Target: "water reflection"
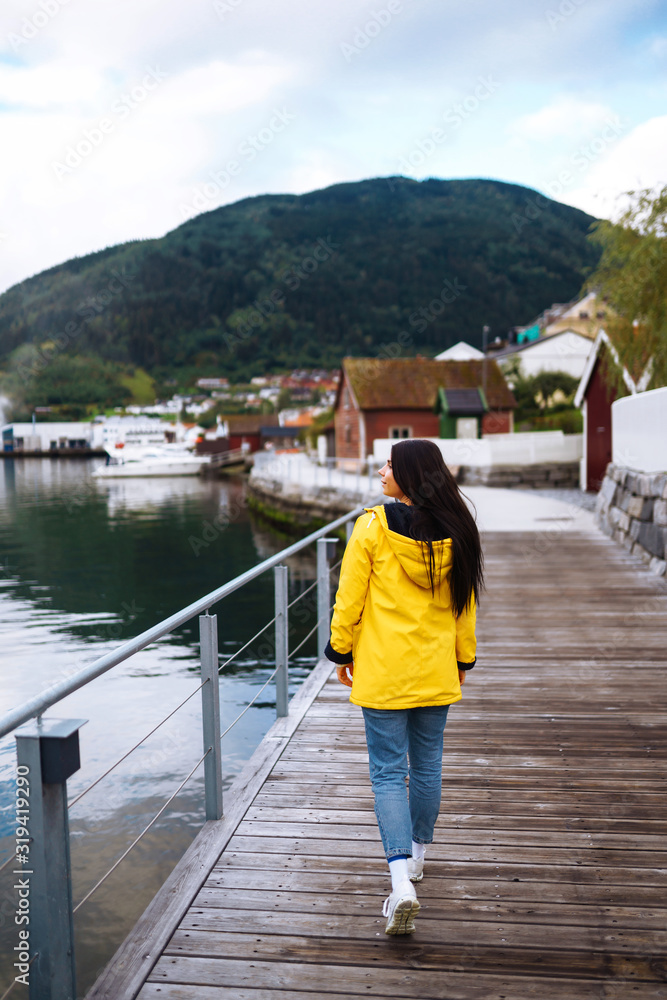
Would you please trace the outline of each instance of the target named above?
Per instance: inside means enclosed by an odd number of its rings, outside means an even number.
[[[0,711],[6,711],[232,578],[290,543],[248,515],[242,480],[175,479],[99,481],[90,476],[98,460],[26,459],[0,461]],[[194,620],[65,699],[49,714],[89,719],[81,731],[81,769],[68,782],[70,799],[90,784],[136,742],[140,747],[72,810],[75,898],[80,898],[126,848],[201,756],[201,696],[197,693],[148,740],[145,735],[198,687],[198,622]],[[126,934],[204,820],[202,779],[199,771],[134,854],[82,910],[76,928],[81,993]],[[212,609],[218,616],[221,659],[236,651],[273,616],[273,579],[269,572]],[[223,730],[236,717],[274,668],[270,629],[221,674],[221,713]],[[276,717],[273,684],[224,739],[224,781],[227,788]],[[14,739],[0,740],[0,863],[10,854],[12,827]],[[10,955],[14,942],[12,875],[0,874],[0,948]],[[315,576],[314,552],[290,559],[292,597],[309,585]],[[315,603],[307,600],[292,618],[291,650],[315,623]],[[314,638],[290,667],[292,694],[314,661]],[[11,980],[11,960],[0,963],[0,993]]]

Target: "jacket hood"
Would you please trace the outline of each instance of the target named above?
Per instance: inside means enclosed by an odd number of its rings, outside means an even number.
[[[389,545],[403,569],[414,583],[425,589],[431,590],[427,567],[428,557],[428,549],[424,544],[391,529],[388,524],[384,505],[365,509],[368,513],[378,518],[380,525],[384,531]],[[443,582],[447,578],[452,566],[452,543],[450,539],[432,541],[435,560],[436,575],[440,571]]]

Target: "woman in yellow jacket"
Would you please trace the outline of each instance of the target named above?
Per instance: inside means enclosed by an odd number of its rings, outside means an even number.
[[[387,934],[411,934],[419,907],[413,883],[422,880],[425,845],[431,843],[441,800],[443,734],[449,706],[460,699],[465,671],[475,666],[475,606],[483,585],[483,561],[478,528],[436,443],[415,439],[396,442],[386,465],[379,471],[384,493],[396,502],[368,509],[357,521],[344,555],[326,656],[338,665],[338,678],[352,688],[350,700],[363,710],[376,815],[392,879],[392,891],[384,906]],[[404,779],[409,775],[409,794]]]

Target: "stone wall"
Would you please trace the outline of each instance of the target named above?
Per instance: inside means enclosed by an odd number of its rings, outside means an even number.
[[[595,517],[602,531],[644,561],[656,575],[664,576],[667,568],[667,473],[641,473],[609,464],[596,503]]]
[[[573,462],[558,462],[512,465],[470,466],[460,465],[456,480],[462,485],[482,485],[491,487],[533,489],[572,488],[578,488],[580,472],[579,461]]]
[[[305,529],[313,530],[334,520],[366,502],[360,497],[336,488],[303,484],[252,474],[248,481],[248,500],[250,506],[278,525],[282,525],[287,531]],[[372,494],[373,499],[377,499],[376,494]]]

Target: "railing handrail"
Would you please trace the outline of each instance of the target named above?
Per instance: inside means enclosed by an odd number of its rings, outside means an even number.
[[[115,666],[194,617],[208,611],[212,606],[247,583],[345,523],[364,510],[362,504],[340,517],[270,557],[218,588],[97,659],[77,673],[48,688],[0,718],[0,738],[13,731],[16,727],[41,714],[47,709]]]

